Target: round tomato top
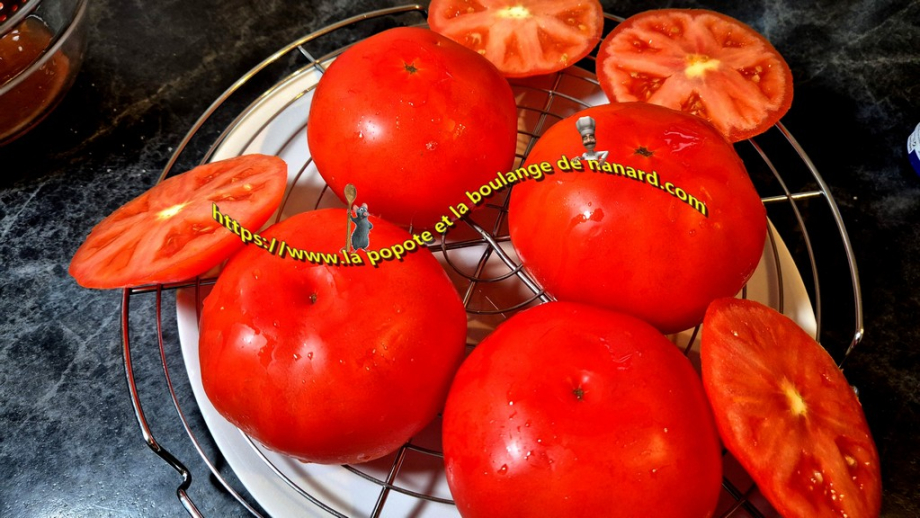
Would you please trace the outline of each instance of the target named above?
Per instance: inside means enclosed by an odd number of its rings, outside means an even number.
[[[517,111],[510,85],[487,60],[466,48],[430,30],[418,28],[396,28],[379,33],[350,47],[331,64],[316,88],[311,107],[307,133],[310,150],[318,170],[334,192],[343,200],[345,184],[354,184],[371,213],[400,224],[411,224],[418,228],[430,227],[443,216],[451,216],[450,207],[466,200],[464,192],[479,188],[499,171],[508,171],[515,157],[517,137]]]
[[[662,107],[640,103],[617,103],[587,109],[555,124],[538,140],[526,163],[550,162],[556,171],[539,182],[524,182],[513,187],[509,210],[510,238],[526,269],[558,300],[580,301],[622,311],[641,318],[667,334],[698,325],[711,299],[736,294],[754,272],[762,254],[766,236],[766,211],[733,147],[711,125],[699,118]]]
[[[434,0],[430,3],[428,22],[432,29],[483,55],[507,77],[524,77],[550,73],[566,68],[586,56],[599,43],[603,29],[603,9],[598,0],[561,1],[557,0]]]
[[[269,249],[251,246],[231,258],[204,302],[200,327],[200,358],[203,386],[210,401],[225,418],[269,448],[312,463],[352,463],[373,460],[394,451],[427,424],[441,410],[452,377],[465,352],[466,314],[455,288],[431,252],[420,248],[395,260],[372,266],[366,252],[348,253],[350,265],[344,264],[346,210],[330,209],[297,214],[261,233]],[[372,252],[414,240],[404,230],[372,216],[370,238]]]
[[[499,516],[534,517],[616,516],[621,517],[665,516],[674,518],[712,516],[721,488],[721,446],[699,377],[679,350],[651,326],[630,316],[579,304],[553,301],[513,315],[477,346],[460,368],[451,387],[443,417],[443,444],[447,480],[461,515],[466,518]]]
[[[206,272],[219,264],[243,245],[241,228],[255,232],[265,223],[281,203],[287,181],[287,165],[278,157],[262,155],[246,155],[199,166],[182,174],[168,178],[118,209],[96,226],[72,258],[69,272],[81,286],[92,288],[114,288],[184,281]]]
[[[597,60],[597,76],[603,90],[612,101],[626,102],[639,101],[652,103],[687,112],[707,119],[731,141],[740,141],[764,132],[788,111],[793,98],[793,82],[790,69],[782,57],[766,39],[744,23],[722,14],[705,10],[662,9],[647,11],[629,18],[614,29],[601,43]]]

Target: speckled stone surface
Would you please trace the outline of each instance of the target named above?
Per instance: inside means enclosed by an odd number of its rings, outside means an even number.
[[[212,101],[240,75],[291,39],[348,16],[385,5],[372,2],[303,2],[223,0],[131,2],[92,0],[89,12],[89,44],[83,69],[64,103],[35,131],[0,152],[0,516],[181,516],[185,513],[174,494],[180,478],[145,446],[130,403],[122,361],[121,292],[82,290],[66,273],[70,258],[94,223],[153,184],[183,135]],[[920,180],[906,161],[905,140],[920,119],[920,2],[913,0],[780,1],[772,2],[604,2],[607,11],[625,16],[653,7],[703,7],[718,10],[746,21],[767,36],[787,59],[795,76],[795,101],[784,121],[820,170],[839,206],[855,252],[862,287],[866,335],[846,364],[845,373],[860,394],[881,454],[884,486],[883,517],[920,517],[920,325]],[[190,494],[210,517],[244,514],[213,483],[177,421],[164,385],[155,341],[137,339],[135,366],[145,409],[160,443],[188,462],[196,476]],[[132,326],[149,329],[155,320],[153,295],[132,298]],[[164,336],[171,359],[178,356],[172,295],[163,297]],[[184,406],[192,406],[180,360],[170,364]],[[185,167],[204,154],[204,144],[195,144],[183,158]],[[829,337],[846,344],[847,336]]]

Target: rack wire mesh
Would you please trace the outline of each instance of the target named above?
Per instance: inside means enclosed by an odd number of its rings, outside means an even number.
[[[861,298],[857,270],[842,218],[826,183],[797,141],[781,123],[766,134],[736,145],[763,199],[772,223],[764,257],[770,304],[783,313],[801,295],[789,296],[789,284],[803,286],[808,314],[814,317],[814,334],[841,366],[863,336]],[[177,173],[184,154],[202,142],[207,151],[194,159],[202,163],[264,143],[262,132],[310,96],[318,78],[328,64],[352,42],[389,26],[423,23],[426,9],[418,4],[366,13],[320,29],[281,48],[239,79],[206,110],[178,146],[159,179]],[[177,391],[174,354],[164,338],[163,292],[184,294],[193,301],[196,323],[199,304],[214,278],[199,278],[191,282],[126,289],[123,295],[122,320],[124,364],[129,393],[144,440],[154,452],[182,477],[175,495],[191,516],[203,516],[189,494],[193,475],[186,465],[158,443],[143,408],[131,350],[136,341],[157,343],[165,384],[179,423],[214,480],[243,511],[258,517],[266,514],[264,502],[225,465],[226,452],[214,447],[213,431],[200,418],[202,402]],[[511,249],[506,227],[507,197],[497,197],[483,210],[463,217],[465,227],[431,246],[455,281],[471,319],[470,345],[475,344],[495,325],[515,311],[553,299],[524,270]],[[575,68],[535,80],[516,81],[513,85],[525,125],[520,132],[518,159],[523,162],[537,138],[553,123],[588,105],[599,90],[593,74],[593,56]],[[377,489],[371,507],[361,515],[381,516],[394,494],[438,506],[438,515],[455,515],[449,495],[401,482],[401,474],[412,464],[440,465],[443,456],[436,445],[412,440],[387,459],[384,469],[368,469],[362,465],[341,467],[348,476],[360,478]],[[244,444],[281,486],[296,496],[305,513],[341,517],[349,516],[337,498],[306,489],[273,454],[240,432]],[[772,512],[742,469],[727,455],[722,501],[716,515],[725,518],[770,516]],[[131,325],[135,299],[154,296],[155,324]],[[293,187],[286,194],[282,207],[293,205],[292,192],[302,179],[317,175],[308,154],[293,165]],[[274,137],[277,155],[296,147],[308,121],[304,120],[286,134]],[[693,354],[699,328],[671,337],[689,355]],[[322,187],[313,200],[314,208],[338,201]],[[623,19],[607,15],[608,28]],[[741,296],[751,295],[746,287]]]

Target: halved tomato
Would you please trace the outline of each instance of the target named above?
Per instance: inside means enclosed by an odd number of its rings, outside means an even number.
[[[785,517],[874,517],[879,515],[881,498],[879,458],[859,401],[840,370],[825,350],[793,321],[772,309],[754,301],[725,298],[712,302],[705,316],[702,333],[701,355],[703,384],[711,403],[719,430],[726,447],[746,469],[770,503]]]
[[[286,184],[287,170],[285,162],[277,157],[262,155],[246,155],[200,166],[182,174],[167,179],[118,209],[94,227],[71,261],[69,272],[82,287],[103,289],[182,281],[200,275],[218,264],[243,245],[243,228],[253,233],[263,225],[280,204]],[[214,213],[216,203],[220,215]]]
[[[733,143],[764,132],[787,112],[792,102],[793,82],[790,69],[782,57],[766,39],[744,23],[716,12],[700,10],[663,9],[643,12],[627,19],[613,30],[601,43],[597,61],[597,76],[601,86],[611,101],[639,101],[653,103],[694,114],[709,120]]]
[[[430,3],[428,21],[431,29],[485,56],[505,77],[525,77],[553,72],[566,68],[586,56],[599,43],[603,29],[603,9],[598,0],[563,1],[551,0],[434,0]]]

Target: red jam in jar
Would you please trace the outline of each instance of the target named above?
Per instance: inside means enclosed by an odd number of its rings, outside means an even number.
[[[46,24],[36,17],[30,16],[0,37],[0,89],[10,83],[18,83],[4,93],[0,93],[0,144],[17,135],[32,124],[37,122],[51,110],[68,78],[69,60],[60,50],[36,69],[32,69],[31,65],[41,59],[53,40],[53,34]]]

